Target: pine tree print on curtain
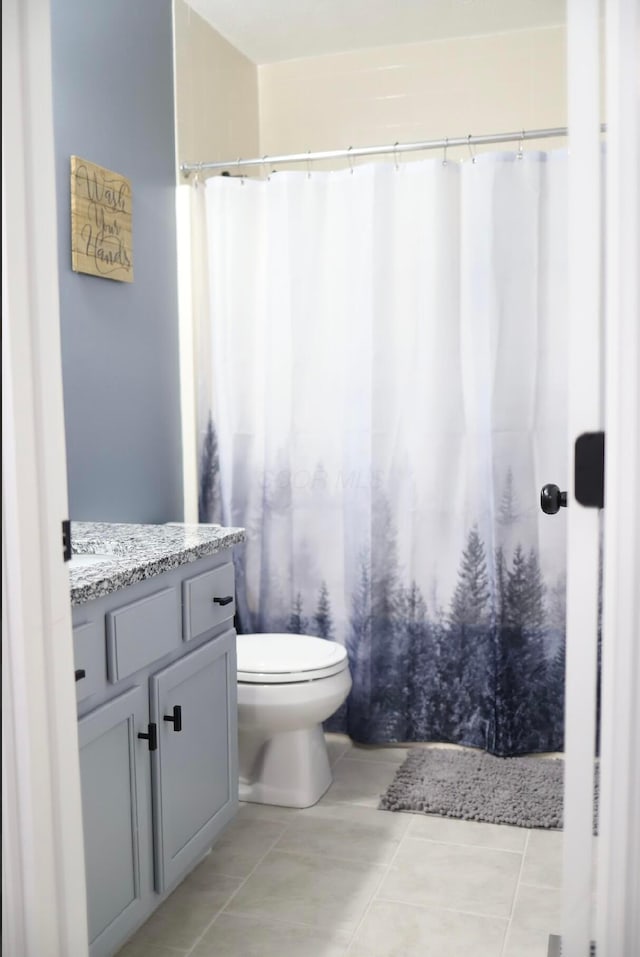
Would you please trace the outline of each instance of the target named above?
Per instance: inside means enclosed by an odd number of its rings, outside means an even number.
[[[221,507],[220,468],[217,437],[211,413],[209,413],[201,449],[199,465],[199,480],[198,519],[199,523],[220,523]]]
[[[200,404],[200,518],[246,527],[247,543],[236,551],[237,625],[241,631],[287,631],[339,642],[347,648],[353,684],[347,703],[327,724],[363,743],[438,741],[472,745],[501,755],[561,749],[563,731],[565,528],[563,514],[550,519],[538,510],[539,489],[550,476],[566,477],[566,154],[531,152],[519,159],[516,153],[482,154],[475,163],[447,164],[431,159],[402,164],[362,164],[350,172],[284,173],[265,181],[212,177],[205,184],[210,265],[210,346],[199,354],[209,398]]]
[[[491,596],[484,545],[476,527],[470,531],[461,560],[457,584],[452,598],[447,642],[442,668],[442,684],[449,691],[448,724],[445,728],[445,738],[467,744],[487,747],[487,720],[485,712],[487,701],[491,696],[487,663],[492,627]]]

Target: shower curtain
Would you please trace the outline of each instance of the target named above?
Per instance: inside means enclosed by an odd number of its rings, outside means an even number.
[[[354,686],[347,702],[327,725],[362,743],[444,741],[480,747],[499,755],[562,749],[563,736],[565,528],[562,514],[552,519],[539,511],[539,489],[546,481],[566,481],[566,153],[485,154],[463,164],[432,159],[400,164],[377,163],[335,172],[276,172],[266,182],[232,177],[210,179],[195,192],[193,203],[206,208],[198,242],[206,249],[207,287],[197,338],[200,520],[245,526],[248,540],[236,556],[238,631],[306,633],[347,647]]]

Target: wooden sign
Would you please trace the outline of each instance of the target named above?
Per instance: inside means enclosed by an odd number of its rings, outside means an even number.
[[[71,216],[72,270],[79,272],[125,282],[133,282],[132,227],[132,193],[130,181],[124,176],[75,156],[71,156]]]

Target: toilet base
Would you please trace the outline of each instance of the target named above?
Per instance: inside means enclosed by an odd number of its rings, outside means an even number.
[[[251,731],[239,731],[240,772],[239,797],[241,801],[297,808],[309,807],[315,804],[329,788],[333,780],[321,724],[308,728],[277,733],[267,740]]]

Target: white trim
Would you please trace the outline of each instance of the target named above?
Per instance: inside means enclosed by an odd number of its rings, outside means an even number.
[[[2,588],[3,597],[2,608],[2,755],[2,798],[3,818],[2,841],[2,898],[3,956],[26,954],[26,916],[24,904],[25,889],[24,882],[25,878],[21,853],[19,828],[16,824],[20,817],[20,797],[17,781],[18,756],[15,726],[16,709],[8,660],[9,642],[4,639],[9,634],[25,634],[21,623],[9,624],[8,591],[5,573],[8,565],[4,517],[5,488],[3,482]],[[3,458],[5,453],[6,434],[3,427]],[[6,411],[3,395],[3,412]],[[5,340],[4,349],[8,348]]]
[[[194,321],[192,285],[191,217],[188,193],[181,184],[181,178],[178,171],[180,146],[178,122],[178,87],[177,72],[178,54],[176,44],[176,2],[172,6],[173,103],[174,109],[174,145],[176,176],[176,256],[178,301],[180,393],[182,452],[183,500],[183,521],[187,523],[198,523],[197,434],[194,335]]]
[[[3,549],[4,569],[3,660],[4,710],[3,793],[8,799],[2,821],[5,854],[3,869],[3,954],[25,957],[81,957],[88,952],[80,785],[68,574],[61,557],[61,525],[67,506],[58,301],[56,203],[53,137],[49,4],[46,0],[8,0],[2,5],[3,29],[2,189],[3,193]]]
[[[182,186],[176,189],[177,256],[178,262],[178,294],[181,398],[183,475],[184,521],[190,523],[198,523],[197,419],[196,414],[196,403],[194,335],[194,312],[192,290],[192,267],[190,188]]]
[[[601,425],[600,292],[601,234],[600,208],[599,45],[599,0],[568,0],[569,223],[569,461],[573,463],[574,441],[582,432],[597,431]],[[568,512],[567,629],[565,728],[565,749],[566,755],[564,805],[562,948],[563,957],[587,957],[593,932],[591,895],[594,849],[592,836],[596,698],[599,511],[580,506],[571,494]]]
[[[607,154],[606,445],[606,495],[604,543],[605,553],[601,761],[600,842],[598,865],[598,957],[633,957],[640,953],[640,501],[640,279],[638,270],[640,248],[640,6],[636,0],[607,0],[607,88],[606,101],[611,133]]]

